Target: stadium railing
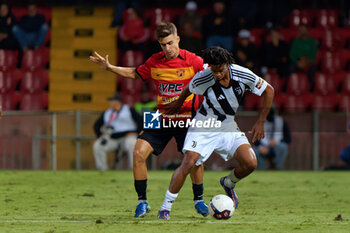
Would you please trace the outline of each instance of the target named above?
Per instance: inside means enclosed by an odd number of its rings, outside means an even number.
[[[95,137],[92,127],[95,120],[100,116],[101,112],[95,111],[66,111],[58,112],[36,111],[5,111],[0,123],[0,169],[49,169],[53,170],[76,169],[95,169],[92,147]],[[349,122],[350,118],[346,112],[296,112],[283,113],[282,115],[288,124],[291,131],[292,141],[289,147],[289,154],[286,162],[285,169],[292,170],[321,170],[328,167],[340,164],[339,154],[350,142]],[[165,149],[162,155],[156,157],[152,155],[152,160],[149,169],[158,169],[165,168],[164,164],[177,163],[182,160],[182,155],[177,152],[176,145],[173,140]],[[236,119],[242,131],[246,132],[247,137],[251,138],[248,133],[258,116],[258,112],[238,112]],[[214,155],[205,164],[206,169],[226,169],[235,165],[233,161],[226,163],[218,156]],[[127,160],[121,160],[117,167],[119,169],[127,169]],[[114,155],[109,157],[109,163],[115,168]]]

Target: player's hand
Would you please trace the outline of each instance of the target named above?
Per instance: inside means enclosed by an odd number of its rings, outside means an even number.
[[[268,148],[264,146],[260,146],[259,150],[260,152],[260,154],[264,155],[268,154]]]
[[[249,135],[250,133],[252,136],[252,141],[253,143],[260,140],[261,139],[265,137],[264,126],[264,122],[262,121],[257,121],[253,126],[251,131],[249,131]]]
[[[274,139],[272,139],[269,144],[270,147],[275,147],[277,145],[277,141]]]
[[[166,110],[165,114],[170,115],[172,115],[180,112],[182,107],[182,102],[178,100],[176,100],[174,101],[169,103],[164,106],[164,107]]]
[[[106,70],[110,67],[111,67],[111,64],[110,64],[108,59],[109,55],[105,55],[107,56],[104,58],[96,52],[94,52],[94,55],[96,56],[90,56],[89,59],[91,61],[98,65],[103,69]]]

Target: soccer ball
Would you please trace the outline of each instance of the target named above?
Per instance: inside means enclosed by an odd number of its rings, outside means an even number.
[[[220,220],[223,219],[228,219],[233,215],[235,208],[234,209],[234,204],[231,198],[225,195],[219,194],[221,195],[217,195],[212,198],[209,203],[209,214],[213,217]]]

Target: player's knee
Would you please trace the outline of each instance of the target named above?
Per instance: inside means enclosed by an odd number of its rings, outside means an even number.
[[[189,151],[187,151],[181,165],[181,169],[187,174],[189,174],[190,173],[192,168],[195,164],[195,163],[198,159],[198,157],[199,157],[197,153]]]
[[[246,162],[246,165],[247,169],[251,170],[249,171],[254,171],[257,167],[257,160],[255,156],[254,157],[250,157]]]
[[[144,154],[140,149],[136,148],[135,148],[133,152],[133,158],[134,164],[137,163],[135,164],[145,163],[146,160]]]
[[[191,172],[191,169],[194,164],[192,162],[188,161],[183,161],[180,167],[180,170],[183,172],[181,173],[188,174]]]
[[[93,145],[93,149],[95,152],[100,150],[101,144],[100,146],[100,141],[98,140],[96,140]]]
[[[248,164],[248,168],[252,171],[254,171],[257,167],[257,160],[255,159],[251,159],[253,160],[250,160]]]

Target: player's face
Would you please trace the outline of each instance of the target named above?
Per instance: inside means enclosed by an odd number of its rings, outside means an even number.
[[[8,6],[5,4],[1,4],[0,11],[0,16],[3,17],[7,16],[9,11]]]
[[[217,81],[220,81],[226,79],[228,76],[228,69],[227,64],[224,64],[220,65],[210,65],[211,72],[212,72]]]
[[[161,47],[165,54],[165,56],[168,60],[176,58],[179,54],[179,40],[180,42],[179,36],[171,34],[171,35],[168,36],[160,39],[158,41]]]
[[[121,102],[118,100],[110,100],[109,103],[110,108],[111,108],[116,111],[119,111],[122,107],[122,102]]]

